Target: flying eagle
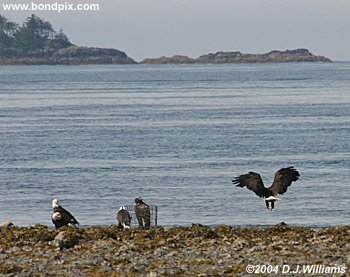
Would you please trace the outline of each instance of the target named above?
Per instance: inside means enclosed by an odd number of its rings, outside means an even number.
[[[58,199],[54,199],[52,202],[53,211],[52,220],[52,221],[55,226],[55,228],[59,228],[63,226],[66,226],[70,224],[74,226],[79,225],[79,223],[70,212],[69,212],[59,205]]]
[[[136,197],[135,200],[136,206],[135,204],[135,209],[136,217],[138,221],[139,225],[142,229],[146,229],[150,228],[150,222],[151,218],[150,213],[150,206],[143,202],[143,201],[141,197]]]
[[[266,207],[272,210],[274,207],[274,202],[281,199],[274,197],[278,194],[284,194],[289,186],[294,182],[298,180],[300,175],[298,171],[292,166],[286,168],[282,168],[275,173],[275,177],[272,185],[268,188],[265,187],[261,178],[260,174],[254,172],[250,172],[247,174],[241,175],[233,179],[232,182],[238,187],[246,187],[250,190],[254,191],[257,196],[265,198]],[[271,203],[270,208],[269,203]]]
[[[118,226],[122,228],[130,228],[131,220],[132,218],[130,214],[127,210],[125,206],[121,206],[119,210],[116,217],[118,222]]]

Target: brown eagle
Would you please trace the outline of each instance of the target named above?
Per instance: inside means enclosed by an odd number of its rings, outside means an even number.
[[[136,197],[135,200],[136,206],[135,204],[135,209],[136,217],[138,221],[139,225],[142,229],[146,229],[150,228],[151,215],[150,214],[150,206],[143,202],[143,201],[141,197]]]
[[[232,182],[238,187],[246,187],[250,190],[254,191],[260,198],[265,198],[266,207],[272,210],[274,207],[274,202],[281,199],[274,197],[278,194],[284,194],[289,186],[294,182],[298,180],[300,175],[298,171],[292,166],[290,167],[280,169],[275,173],[275,177],[272,185],[268,188],[265,187],[261,178],[260,174],[254,172],[250,172],[247,174],[241,175],[233,179]],[[268,206],[271,202],[270,207]]]

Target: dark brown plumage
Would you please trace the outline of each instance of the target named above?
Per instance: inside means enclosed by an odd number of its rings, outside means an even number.
[[[150,222],[151,218],[150,213],[150,206],[143,202],[143,201],[141,197],[136,197],[135,200],[136,206],[135,204],[135,209],[136,217],[138,221],[139,225],[142,229],[146,229],[150,228]]]
[[[274,202],[279,199],[274,197],[278,194],[284,194],[287,190],[287,189],[293,182],[298,180],[300,175],[298,171],[293,167],[282,168],[275,173],[275,177],[272,185],[268,188],[265,187],[261,178],[260,174],[254,172],[250,172],[247,174],[241,175],[237,177],[232,180],[233,184],[236,184],[237,187],[246,187],[250,190],[254,191],[256,195],[257,195],[266,199],[266,205],[268,209],[271,202],[271,209],[275,208],[274,207]]]

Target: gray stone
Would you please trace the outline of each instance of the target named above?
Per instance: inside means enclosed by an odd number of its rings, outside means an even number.
[[[6,221],[4,221],[4,222],[0,224],[0,229],[8,229],[12,227],[13,226],[15,225],[10,221],[8,220]]]
[[[65,248],[69,248],[73,247],[78,244],[79,238],[75,235],[71,233],[68,233],[64,231],[61,231],[55,238],[53,244],[55,246],[61,249]]]

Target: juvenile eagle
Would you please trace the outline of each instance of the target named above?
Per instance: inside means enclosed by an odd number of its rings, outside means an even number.
[[[246,187],[250,190],[254,191],[257,196],[265,198],[266,207],[272,210],[274,207],[274,202],[281,199],[274,197],[278,194],[284,194],[289,186],[294,182],[298,180],[300,175],[298,171],[292,166],[286,168],[282,168],[275,173],[275,177],[272,185],[268,188],[265,187],[261,178],[260,174],[254,172],[250,172],[247,174],[241,175],[233,179],[232,182],[238,187]],[[268,206],[271,202],[270,207]]]
[[[136,197],[135,200],[136,206],[135,204],[135,209],[136,217],[138,221],[139,225],[142,229],[146,229],[150,228],[150,223],[151,219],[150,212],[150,206],[143,202],[143,201],[141,197]]]
[[[52,220],[52,221],[55,226],[55,228],[59,228],[70,224],[74,226],[79,225],[79,223],[74,217],[71,213],[66,210],[61,206],[59,204],[58,199],[54,199],[52,202],[53,211]]]

